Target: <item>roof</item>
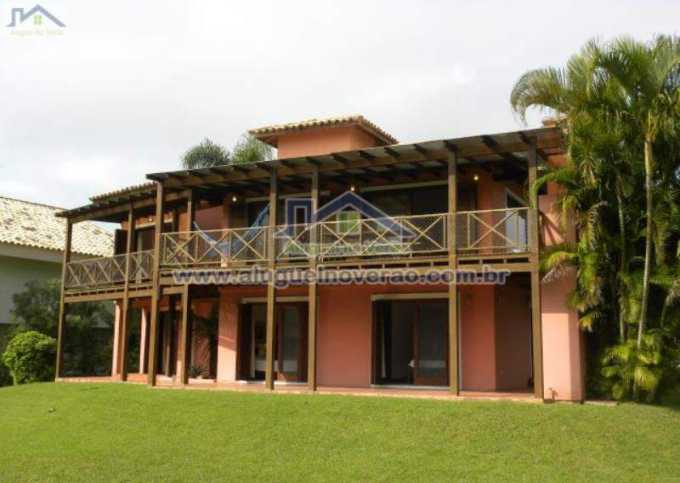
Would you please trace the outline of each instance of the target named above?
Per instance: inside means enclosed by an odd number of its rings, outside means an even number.
[[[343,116],[320,119],[315,118],[298,122],[289,123],[267,126],[249,130],[249,134],[266,143],[276,146],[276,139],[279,135],[313,128],[330,127],[358,126],[379,140],[386,145],[398,144],[398,140],[361,115],[352,115],[350,116]]]
[[[192,188],[247,189],[249,185],[263,187],[262,182],[268,179],[272,168],[276,167],[284,185],[287,178],[301,180],[310,178],[314,169],[318,168],[326,177],[360,175],[367,172],[380,173],[390,172],[406,174],[415,170],[440,166],[442,161],[452,150],[457,153],[461,167],[469,163],[501,163],[514,166],[525,165],[527,151],[531,142],[535,142],[541,159],[546,160],[550,157],[564,153],[564,142],[561,130],[556,127],[543,127],[534,129],[425,141],[413,143],[373,147],[321,155],[286,158],[239,165],[227,165],[147,174],[148,179],[164,183],[168,199],[184,190]],[[60,216],[79,220],[96,218],[101,220],[114,221],[108,213],[116,209],[119,217],[125,216],[130,203],[152,209],[154,204],[153,184],[144,184],[93,197],[89,204],[61,212]],[[277,129],[273,127],[260,129]]]
[[[147,182],[122,188],[105,193],[92,196],[88,199],[93,202],[101,202],[101,201],[139,195],[145,195],[149,194],[153,195],[155,192],[155,182]]]
[[[56,213],[62,211],[62,208],[4,197],[0,197],[0,243],[29,247],[54,251],[63,251],[64,247],[65,227],[65,219],[55,217]],[[92,222],[84,222],[75,225],[73,230],[72,251],[83,255],[108,256],[113,252],[113,234]]]

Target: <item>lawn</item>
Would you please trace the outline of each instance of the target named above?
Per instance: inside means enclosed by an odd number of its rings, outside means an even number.
[[[613,407],[562,404],[546,405],[520,403],[424,400],[320,395],[278,395],[228,392],[150,389],[144,386],[113,384],[40,384],[0,389],[0,481],[29,480],[135,480],[139,481],[238,480],[292,481],[297,480],[411,480],[428,481],[521,479],[538,480],[637,480],[680,479],[680,411],[659,407],[628,405]]]

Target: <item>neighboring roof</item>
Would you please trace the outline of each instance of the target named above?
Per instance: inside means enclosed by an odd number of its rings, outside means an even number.
[[[354,125],[359,127],[375,137],[386,145],[398,144],[398,140],[373,123],[368,120],[361,115],[353,115],[351,116],[344,116],[321,119],[312,119],[296,122],[267,126],[250,130],[247,132],[260,140],[274,146],[278,145],[276,139],[279,135],[312,128],[329,127],[340,127]]]
[[[54,215],[62,210],[62,208],[4,197],[0,197],[0,242],[15,245],[54,251],[63,251],[64,247],[65,227],[65,220]],[[113,234],[92,222],[84,222],[74,225],[73,232],[72,251],[83,255],[108,256],[113,252]]]

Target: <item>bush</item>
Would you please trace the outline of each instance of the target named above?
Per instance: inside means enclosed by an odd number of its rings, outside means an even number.
[[[52,380],[54,376],[56,342],[53,338],[35,331],[26,331],[18,334],[10,340],[2,357],[4,364],[9,368],[14,384],[19,384]]]

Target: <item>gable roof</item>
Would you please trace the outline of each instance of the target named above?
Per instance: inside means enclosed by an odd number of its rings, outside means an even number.
[[[267,126],[249,130],[249,133],[258,139],[274,146],[277,144],[276,138],[282,134],[314,128],[329,127],[357,126],[372,135],[386,145],[398,144],[398,140],[386,132],[375,124],[365,118],[361,115],[352,115],[350,116],[343,116],[320,119],[312,119],[296,122]]]
[[[62,208],[0,196],[0,243],[16,245],[54,251],[63,251],[65,232],[65,220],[55,216]],[[85,255],[108,256],[113,252],[113,234],[92,222],[83,222],[74,225],[73,230],[72,252]]]

